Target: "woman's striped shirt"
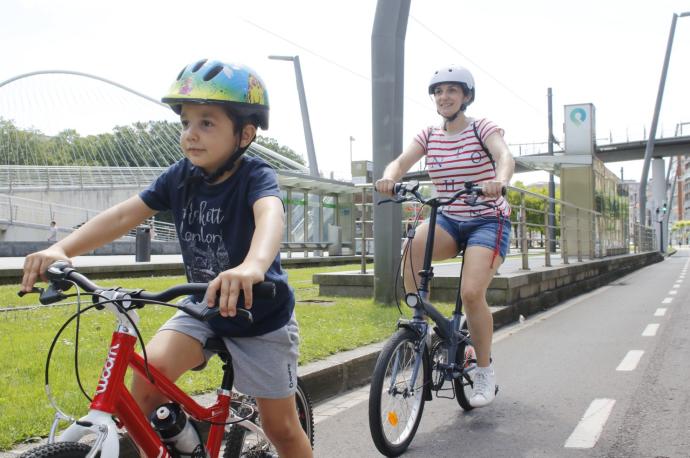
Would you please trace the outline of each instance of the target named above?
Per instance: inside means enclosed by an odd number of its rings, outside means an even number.
[[[457,134],[449,135],[440,127],[430,127],[420,132],[414,139],[425,149],[427,170],[438,196],[448,197],[464,187],[465,182],[469,181],[477,185],[496,178],[496,172],[491,159],[483,149],[473,129],[473,123],[479,136],[484,144],[487,138],[496,131],[502,136],[504,131],[492,122],[485,119],[471,120],[465,130]],[[443,207],[444,214],[453,219],[461,221],[480,216],[496,216],[499,210],[506,218],[510,213],[510,207],[508,203],[502,196],[497,199],[483,199],[498,206],[496,209],[479,206],[472,207],[464,203],[462,199],[457,200],[453,204]]]

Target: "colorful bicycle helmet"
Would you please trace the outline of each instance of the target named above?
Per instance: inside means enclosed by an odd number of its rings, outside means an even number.
[[[448,66],[440,69],[435,72],[431,79],[428,87],[428,91],[430,95],[434,93],[435,87],[443,83],[456,83],[461,86],[465,95],[470,95],[470,100],[461,106],[461,111],[465,110],[469,104],[473,102],[475,98],[475,86],[474,79],[470,71],[463,67],[457,66]]]
[[[181,104],[187,102],[205,104],[218,104],[227,105],[239,116],[266,130],[268,128],[269,114],[268,96],[264,83],[257,73],[244,65],[224,63],[216,60],[203,59],[186,66],[179,74],[166,96],[162,98],[162,102],[169,105],[178,115],[181,110]]]

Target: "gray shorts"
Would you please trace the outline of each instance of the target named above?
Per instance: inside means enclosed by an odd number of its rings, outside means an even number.
[[[282,399],[294,394],[297,387],[297,368],[299,341],[299,331],[297,322],[293,313],[289,322],[283,327],[260,336],[246,337],[231,337],[223,339],[232,357],[234,374],[234,386],[240,392],[251,396],[272,399]],[[159,330],[173,330],[189,336],[199,341],[203,347],[207,339],[216,335],[209,325],[196,319],[179,310],[175,315],[166,322]],[[202,309],[206,307],[206,303],[195,303],[185,298],[185,306]],[[213,356],[213,352],[204,349],[204,355],[207,361]]]

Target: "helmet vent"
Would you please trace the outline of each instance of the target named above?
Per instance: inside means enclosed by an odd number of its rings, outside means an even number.
[[[220,73],[223,69],[223,65],[216,65],[210,69],[204,76],[203,79],[204,81],[208,81],[210,80]]]
[[[176,80],[179,81],[181,78],[183,74],[187,68],[187,66],[183,67],[182,69],[179,73]]]
[[[195,64],[192,69],[192,72],[197,72],[207,61],[207,59],[202,59]]]

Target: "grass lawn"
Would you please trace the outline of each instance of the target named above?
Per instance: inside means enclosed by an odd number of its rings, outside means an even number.
[[[47,435],[52,421],[54,411],[47,399],[44,387],[44,371],[47,352],[58,329],[76,311],[76,304],[0,313],[0,431],[0,450],[9,449],[15,444],[33,437]],[[296,313],[300,324],[301,344],[300,364],[318,360],[335,353],[386,339],[394,330],[399,314],[397,308],[376,304],[373,300],[342,297],[318,297],[318,286],[311,282],[312,274],[318,273],[359,269],[359,264],[352,265],[317,268],[288,269],[290,282],[295,289],[297,302]],[[78,344],[80,377],[86,393],[92,394],[103,362],[114,326],[112,315],[94,310],[82,315],[79,338],[77,343],[74,323],[60,336],[50,367],[50,387],[58,405],[64,412],[78,417],[86,412],[88,404],[78,387],[74,369],[74,348]],[[205,371],[188,373],[180,380],[180,387],[192,393],[206,392],[216,388],[220,380],[221,372],[218,358],[214,358]],[[155,291],[186,281],[179,277],[124,278],[113,280],[98,280],[99,285],[139,288]],[[139,312],[141,319],[139,326],[145,340],[149,339],[159,326],[174,313],[172,309],[160,306],[149,306]],[[17,297],[18,286],[0,286],[0,307],[30,306],[37,303],[37,295]],[[441,309],[448,313],[452,308],[452,304],[439,304]]]

